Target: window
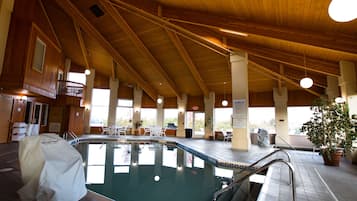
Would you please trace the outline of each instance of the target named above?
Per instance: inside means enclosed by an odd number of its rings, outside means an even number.
[[[138,163],[140,164],[138,165],[154,165],[155,163],[155,145],[151,144],[146,144],[148,145],[139,145],[139,150],[140,148],[138,159],[139,159]]]
[[[45,62],[46,45],[41,39],[37,38],[36,37],[35,50],[34,48],[33,64],[32,68],[37,71],[42,73],[43,72],[44,60]]]
[[[131,145],[129,144],[126,144],[122,145],[117,145],[114,149],[114,159],[113,163],[114,167],[114,173],[129,173],[130,168],[129,167],[129,166],[131,162]]]
[[[215,108],[214,114],[215,118],[214,127],[215,125],[215,130],[223,130],[227,131],[228,130],[232,130],[231,122],[232,108]]]
[[[108,112],[109,108],[109,104],[110,90],[106,89],[93,89],[92,97],[91,114],[90,122],[90,126],[99,126],[99,127],[103,126],[107,126]]]
[[[163,146],[163,150],[162,165],[168,167],[177,168],[177,148],[173,148],[168,146]]]
[[[152,108],[142,108],[141,111],[141,120],[143,121],[142,126],[143,127],[151,127],[156,125],[157,110]]]
[[[260,128],[264,129],[268,131],[268,133],[276,133],[275,128],[275,108],[271,107],[250,107],[252,108],[248,108],[249,118],[249,128],[251,129],[250,132],[254,132],[256,129]]]
[[[309,121],[312,116],[312,112],[313,113],[308,106],[302,107],[288,107],[288,129],[289,129],[288,133],[291,134],[304,134],[300,132],[300,128],[302,127],[302,124],[308,121]]]
[[[83,73],[79,73],[69,72],[68,75],[68,81],[70,81],[84,84],[85,86],[86,84],[86,75]]]
[[[131,100],[123,99],[119,99],[118,102],[116,113],[116,125],[122,126],[126,126],[130,127],[132,126],[133,108],[133,101]]]
[[[104,144],[89,144],[88,147],[88,162],[87,169],[87,183],[94,184],[102,184],[104,183],[105,169],[106,149],[106,145]]]
[[[170,123],[170,125],[174,124],[176,127],[178,124],[178,109],[164,109],[164,126],[166,126],[167,127]]]

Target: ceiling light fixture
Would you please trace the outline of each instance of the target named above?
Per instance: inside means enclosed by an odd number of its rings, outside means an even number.
[[[92,72],[88,69],[85,69],[84,74],[86,75],[90,75],[91,73]]]
[[[357,1],[355,0],[332,0],[329,6],[328,11],[329,16],[335,21],[338,22],[348,22],[353,20],[357,18],[357,11],[356,13],[357,7]]]
[[[157,100],[157,103],[160,104],[164,101],[163,100],[160,96]]]
[[[246,37],[249,35],[246,33],[239,32],[235,31],[226,29],[219,29],[219,31],[232,34]]]
[[[222,106],[226,107],[228,105],[228,101],[226,99],[225,88],[226,82],[224,82],[224,97],[221,103],[222,105]]]
[[[313,80],[309,77],[307,77],[307,72],[306,61],[305,52],[304,55],[304,63],[305,73],[305,77],[300,80],[300,86],[303,88],[307,88],[305,89],[312,87],[313,83]]]

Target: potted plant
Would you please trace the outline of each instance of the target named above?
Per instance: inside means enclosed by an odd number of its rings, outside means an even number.
[[[313,115],[309,122],[304,123],[301,129],[302,132],[306,132],[309,140],[315,145],[320,148],[320,153],[323,157],[325,165],[339,166],[340,160],[343,154],[343,151],[350,152],[352,147],[352,140],[356,135],[356,133],[353,126],[348,113],[348,108],[347,104],[343,103],[337,103],[331,102],[325,99],[317,99],[311,109],[313,111]]]

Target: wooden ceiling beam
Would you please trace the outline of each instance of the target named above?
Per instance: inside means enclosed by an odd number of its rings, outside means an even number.
[[[59,40],[54,28],[52,23],[44,6],[42,0],[38,0],[39,4],[40,4],[41,10],[42,10],[49,25],[51,31],[55,38],[57,44],[60,49],[62,49],[62,44],[61,46],[60,40]]]
[[[177,97],[181,98],[181,93],[180,93],[176,84],[171,78],[158,61],[152,54],[150,51],[143,42],[118,11],[117,9],[112,6],[112,5],[105,1],[101,0],[100,3],[104,9],[112,18],[119,27],[123,30],[143,56],[147,58],[153,65],[158,72],[164,79]]]
[[[188,39],[219,54],[228,58],[230,51],[229,49],[225,48],[219,44],[213,42],[204,37],[203,37],[183,28],[172,23],[158,16],[158,12],[159,4],[155,4],[155,3],[151,1],[147,1],[123,0],[104,0],[110,3],[114,6],[125,10],[133,14],[143,18],[165,29],[167,29],[178,34],[183,37]]]
[[[299,55],[295,53],[283,51],[276,49],[244,41],[240,39],[230,37],[226,37],[225,43],[222,42],[220,45],[229,49],[233,50],[246,51],[250,55],[257,56],[269,60],[280,63],[297,68],[304,69],[322,74],[336,77],[340,76],[339,66],[338,62],[330,61],[312,57],[306,57],[306,67],[304,63],[304,58],[303,54]],[[207,28],[180,23],[174,23],[183,27],[188,30],[199,35],[209,38],[213,41],[219,42],[222,35],[216,33],[217,32]]]
[[[167,33],[169,37],[181,56],[184,61],[188,67],[195,80],[199,86],[205,96],[208,97],[209,95],[209,91],[205,83],[197,69],[197,68],[189,55],[189,54],[183,44],[179,37],[178,38],[177,34],[172,32],[168,30],[166,30]]]
[[[210,13],[205,13],[197,11],[192,11],[184,9],[163,7],[162,12],[162,16],[167,20],[174,21],[208,27],[213,28],[217,30],[221,29],[225,29],[248,34],[258,35],[281,40],[320,47],[332,50],[357,54],[357,40],[356,36],[352,36],[335,33],[328,33],[314,32],[306,30],[288,28],[288,27],[275,26],[264,24],[260,24],[242,20],[233,17],[221,16]]]
[[[74,21],[73,22],[76,33],[78,41],[79,41],[80,47],[84,61],[86,66],[85,68],[87,69],[91,69],[93,67],[91,66],[89,61],[87,49],[82,35],[82,32],[78,24]]]
[[[287,65],[295,67],[295,68],[304,69],[326,75],[337,77],[340,75],[339,66],[338,62],[334,62],[310,57],[306,57],[306,67],[304,61],[304,55],[298,55],[294,53],[286,52],[270,48],[241,41],[232,39],[227,42],[228,47],[235,50],[240,50],[247,51],[251,55],[255,55],[255,56]]]
[[[285,82],[290,84],[296,87],[301,88],[301,86],[299,84],[292,80],[274,71],[269,69],[262,65],[254,61],[250,60],[249,59],[249,64],[253,65],[254,67],[255,68],[262,71],[270,74],[278,78],[280,78],[285,81]],[[320,94],[310,89],[303,89],[306,91],[314,95],[319,97],[320,95]]]
[[[151,87],[151,85],[131,66],[118,52],[104,36],[93,26],[71,2],[70,0],[54,0],[74,21],[79,24],[80,27],[87,33],[98,41],[108,52],[113,58],[133,79],[153,100],[157,100],[157,93],[155,89]]]
[[[283,66],[283,72],[281,68],[282,64],[281,64],[264,59],[253,55],[249,55],[249,60],[251,60],[263,66],[268,69],[280,74],[281,75],[291,79],[292,80],[296,80],[298,83],[304,76],[305,78],[305,73],[303,70],[292,68],[288,66]],[[327,80],[325,75],[318,74],[316,73],[310,73],[306,74],[314,80],[314,85],[319,87],[326,88],[327,86]]]

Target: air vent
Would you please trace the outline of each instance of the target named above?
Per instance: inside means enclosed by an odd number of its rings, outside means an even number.
[[[92,5],[90,8],[89,8],[96,17],[100,17],[104,15],[104,13],[101,9],[97,4]]]

